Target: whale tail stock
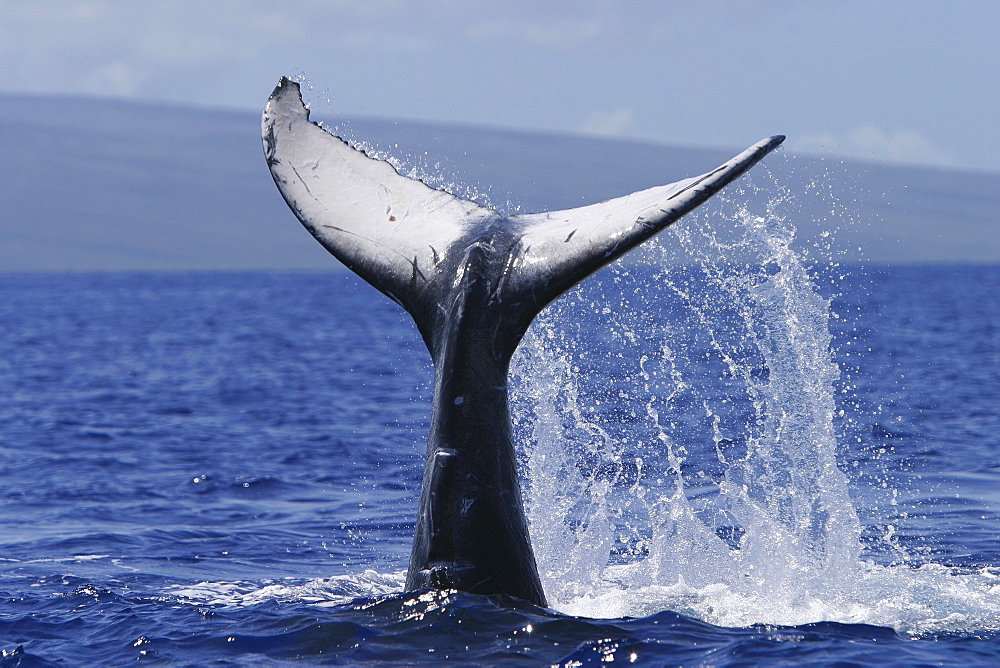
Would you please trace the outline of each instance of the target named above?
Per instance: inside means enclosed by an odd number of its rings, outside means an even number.
[[[459,589],[485,594],[504,593],[545,605],[528,534],[517,480],[508,409],[506,375],[510,359],[532,319],[558,295],[691,211],[764,157],[784,140],[780,135],[763,140],[707,174],[580,208],[508,217],[400,174],[388,163],[370,158],[310,121],[297,84],[282,77],[268,101],[262,120],[264,152],[274,180],[289,206],[312,235],[340,261],[411,314],[436,366],[433,408],[424,477],[406,589],[426,586]]]

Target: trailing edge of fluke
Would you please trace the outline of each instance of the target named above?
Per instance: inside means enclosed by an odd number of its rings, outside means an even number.
[[[372,159],[310,121],[297,83],[282,77],[268,101],[261,121],[264,151],[272,176],[286,202],[308,231],[335,257],[411,314],[434,361],[435,375],[432,415],[420,501],[406,588],[451,588],[484,594],[507,594],[546,605],[530,542],[517,477],[508,406],[507,373],[510,359],[532,319],[558,295],[697,207],[780,145],[784,136],[767,137],[709,173],[576,209],[508,216],[399,174],[388,162]]]

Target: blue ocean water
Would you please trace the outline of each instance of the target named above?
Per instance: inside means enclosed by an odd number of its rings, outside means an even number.
[[[777,244],[748,264],[698,257],[683,265],[642,262],[599,273],[544,314],[523,345],[512,377],[528,514],[551,609],[459,592],[401,592],[422,469],[431,377],[428,357],[404,312],[353,276],[341,273],[61,274],[0,275],[0,642],[3,665],[116,665],[138,660],[175,665],[427,663],[595,665],[609,663],[708,665],[800,663],[986,665],[1000,662],[1000,333],[1000,266],[850,267],[809,265]]]

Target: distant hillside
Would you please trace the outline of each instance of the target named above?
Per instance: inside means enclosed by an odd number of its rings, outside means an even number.
[[[5,127],[0,168],[0,271],[102,270],[329,269],[336,265],[296,222],[274,188],[262,156],[258,116],[248,113],[151,105],[109,100],[0,95]],[[810,244],[824,230],[833,229],[837,247],[847,249],[843,259],[904,263],[929,262],[1000,262],[1000,174],[851,164],[780,155],[767,159],[764,173],[754,172],[754,182],[768,190],[785,184],[793,197],[786,210],[798,227],[800,244]],[[354,119],[341,128],[349,137],[392,152],[437,185],[461,184],[500,208],[528,211],[578,206],[707,171],[732,153],[567,135],[549,135],[471,127]]]

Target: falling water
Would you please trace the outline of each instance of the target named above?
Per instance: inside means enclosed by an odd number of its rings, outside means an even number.
[[[959,589],[992,597],[992,585],[946,577],[944,567],[894,568],[861,561],[861,528],[844,474],[837,466],[835,386],[839,373],[831,353],[830,302],[819,294],[802,254],[792,249],[795,228],[785,215],[791,195],[777,183],[768,183],[768,197],[744,180],[699,213],[684,218],[630,264],[620,264],[550,306],[530,330],[513,365],[514,419],[520,441],[532,538],[546,591],[557,610],[589,616],[638,616],[669,608],[722,625],[765,623],[797,624],[823,620],[885,624],[901,629],[934,627]],[[992,620],[998,606],[983,602]]]

